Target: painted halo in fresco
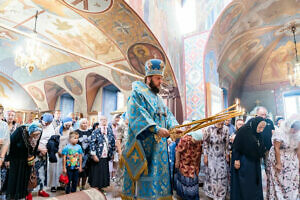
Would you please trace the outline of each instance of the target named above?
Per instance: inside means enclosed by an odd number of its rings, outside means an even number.
[[[64,2],[73,8],[77,9],[78,10],[90,13],[99,13],[104,12],[110,8],[112,6],[113,0],[63,0]]]
[[[29,86],[28,89],[29,93],[37,100],[40,101],[44,101],[45,98],[44,95],[40,89],[35,86]]]
[[[80,82],[78,80],[71,76],[65,76],[64,78],[64,82],[66,86],[73,94],[77,95],[81,95],[83,90],[82,91],[82,86]]]
[[[114,81],[121,89],[127,90],[131,90],[132,86],[132,82],[136,81],[137,80],[133,77],[122,73],[115,70],[112,70],[111,73],[112,76]],[[120,64],[117,64],[113,66],[115,67],[129,72],[131,71],[124,65]]]
[[[220,19],[218,27],[219,27],[219,33],[221,34],[225,34],[230,30],[231,30],[233,26],[237,23],[240,18],[242,14],[242,5],[238,3],[232,5],[227,9],[225,10]]]
[[[128,58],[130,63],[137,72],[144,75],[145,73],[145,62],[150,59],[154,59],[153,58],[162,60],[166,64],[164,55],[159,48],[151,44],[145,43],[136,43],[129,48],[128,53]]]

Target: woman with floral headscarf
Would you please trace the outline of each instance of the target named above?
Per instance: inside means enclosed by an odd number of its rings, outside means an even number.
[[[272,137],[273,145],[270,150],[269,156],[270,172],[270,187],[267,194],[267,199],[273,199],[288,200],[297,199],[299,192],[299,172],[300,150],[300,142],[299,138],[300,130],[300,116],[295,115],[288,120],[282,123],[279,129],[277,129]]]
[[[8,158],[10,162],[10,168],[8,177],[7,196],[8,199],[18,199],[25,198],[30,200],[32,197],[28,190],[28,184],[35,156],[36,156],[40,138],[42,133],[42,129],[40,123],[35,122],[28,126],[30,127],[24,125],[17,128],[11,136],[10,141],[10,148]]]

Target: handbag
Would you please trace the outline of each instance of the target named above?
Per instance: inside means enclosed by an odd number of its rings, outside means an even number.
[[[67,175],[62,173],[59,178],[59,182],[65,185],[68,184],[69,180]]]
[[[37,175],[34,167],[31,167],[31,171],[28,184],[28,190],[32,190],[37,187]]]

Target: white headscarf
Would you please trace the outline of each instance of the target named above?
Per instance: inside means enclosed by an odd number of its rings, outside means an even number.
[[[297,133],[292,134],[291,132],[291,128],[293,124],[297,121],[300,121],[300,115],[298,114],[293,114],[290,118],[284,121],[278,129],[276,129],[274,137],[277,133],[278,134],[279,138],[281,134],[281,138],[285,138],[288,140],[286,141],[291,148],[297,148],[300,141],[300,131],[295,132]]]

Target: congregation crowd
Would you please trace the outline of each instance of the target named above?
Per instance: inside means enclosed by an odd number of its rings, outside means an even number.
[[[1,149],[0,163],[1,167],[1,199],[32,199],[32,190],[38,190],[38,196],[45,197],[49,197],[49,193],[44,189],[47,188],[52,192],[59,190],[64,190],[66,194],[85,189],[87,180],[89,185],[100,190],[110,185],[110,180],[116,181],[117,163],[119,156],[117,152],[121,153],[122,138],[125,130],[125,119],[120,122],[121,114],[115,115],[112,122],[108,123],[107,118],[103,116],[100,117],[99,121],[89,126],[87,118],[73,119],[70,117],[60,118],[60,111],[56,111],[54,114],[48,113],[43,114],[40,119],[36,119],[32,123],[22,125],[15,122],[15,113],[12,109],[5,112],[3,120],[0,121]]]
[[[258,199],[280,199],[297,200],[299,193],[299,166],[300,154],[299,141],[300,119],[297,114],[286,120],[281,117],[277,118],[274,125],[272,120],[268,118],[267,109],[259,106],[256,110],[256,116],[244,122],[243,118],[221,122],[198,131],[189,133],[175,141],[168,139],[169,162],[171,177],[172,189],[179,199],[193,200],[199,199],[199,186],[202,187],[207,198],[221,200],[228,198],[235,200],[247,199],[251,200]],[[45,190],[45,186],[52,192],[59,190],[64,190],[66,194],[85,189],[87,181],[89,186],[101,190],[110,185],[110,181],[116,182],[117,186],[121,188],[123,171],[118,164],[127,141],[128,120],[126,118],[126,113],[115,115],[110,123],[102,115],[97,123],[90,124],[86,118],[74,119],[67,117],[60,119],[60,112],[46,113],[31,123],[22,125],[15,122],[15,111],[9,110],[4,113],[3,118],[0,122],[1,150],[0,158],[1,172],[1,199],[32,199],[31,191],[38,190],[38,196],[49,197],[49,195]],[[263,194],[262,173],[261,166],[265,171],[267,182],[265,195]],[[36,184],[32,179],[34,173],[36,177]]]

